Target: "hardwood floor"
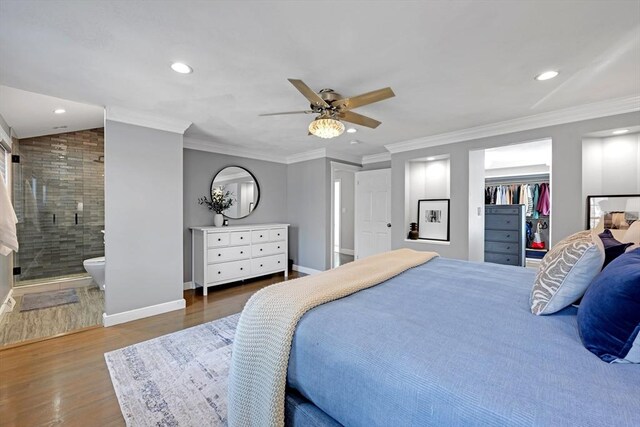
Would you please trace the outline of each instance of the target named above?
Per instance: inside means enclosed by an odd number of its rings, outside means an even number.
[[[105,362],[103,354],[107,352],[239,312],[251,295],[261,288],[283,280],[282,273],[268,277],[222,288],[210,288],[208,297],[202,297],[202,291],[185,291],[186,309],[172,312],[108,328],[98,328],[49,340],[0,351],[0,426],[122,426],[124,423]],[[299,277],[298,273],[291,272],[288,279]]]

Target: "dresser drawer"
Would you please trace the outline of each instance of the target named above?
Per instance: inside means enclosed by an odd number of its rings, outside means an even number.
[[[485,216],[485,229],[504,230],[519,230],[519,215],[501,215],[489,215]]]
[[[252,245],[252,257],[261,257],[269,255],[280,254],[285,252],[285,247],[284,242],[272,242],[268,243],[256,244]]]
[[[209,248],[214,247],[220,247],[229,245],[229,232],[210,232],[207,239]]]
[[[267,242],[269,241],[269,230],[265,229],[266,230],[258,230],[252,231],[251,239],[252,243],[256,243]]]
[[[244,246],[237,246],[216,248],[208,249],[208,254],[207,258],[209,263],[217,263],[236,260],[249,259],[251,254],[251,246],[248,245]]]
[[[485,241],[508,242],[518,242],[518,230],[512,231],[490,230],[485,230]]]
[[[491,253],[487,252],[485,255],[485,262],[489,262],[508,265],[519,265],[519,257],[516,255],[512,255],[496,253]]]
[[[250,274],[251,264],[251,260],[242,260],[240,261],[235,261],[209,265],[207,272],[208,273],[207,282],[212,283],[246,276]]]
[[[260,258],[252,259],[251,262],[252,274],[256,275],[257,274],[265,273],[283,270],[286,268],[286,261],[285,256],[281,254],[282,255],[274,255]]]
[[[230,235],[229,239],[230,245],[245,245],[250,243],[251,239],[251,231],[239,231],[237,232],[231,232]]]
[[[485,213],[492,214],[514,215],[518,215],[521,209],[519,205],[511,205],[507,206],[505,205],[500,205],[496,206],[485,206]]]
[[[508,254],[513,254],[517,255],[519,252],[519,248],[517,242],[513,243],[509,243],[495,242],[487,241],[489,242],[485,242],[485,251],[490,252]]]
[[[284,241],[285,239],[286,233],[286,229],[282,228],[277,228],[279,229],[273,229],[269,230],[269,240],[272,241]]]

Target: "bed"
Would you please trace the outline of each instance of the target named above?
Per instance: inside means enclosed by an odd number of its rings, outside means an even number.
[[[582,346],[576,324],[576,308],[570,307],[552,316],[535,316],[530,313],[529,298],[535,271],[523,268],[436,258],[375,286],[314,308],[303,315],[296,327],[291,347],[286,380],[285,423],[291,426],[448,426],[452,425],[593,426],[640,426],[640,365],[606,364]]]

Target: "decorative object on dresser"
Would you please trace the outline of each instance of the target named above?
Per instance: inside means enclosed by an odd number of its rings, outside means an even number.
[[[519,266],[525,266],[525,221],[526,205],[487,205],[485,208],[485,262]]]
[[[260,198],[260,188],[257,180],[253,174],[243,167],[237,166],[227,166],[220,170],[214,177],[211,184],[211,189],[212,197],[217,188],[223,187],[231,193],[235,199],[233,204],[225,207],[221,212],[226,218],[233,219],[240,219],[246,217],[253,212],[258,205]]]
[[[222,229],[214,227],[191,227],[192,235],[192,278],[194,285],[203,287],[203,294],[207,296],[207,287],[214,286],[274,273],[284,272],[284,278],[288,276],[288,224],[257,224],[253,225],[229,226]]]
[[[233,193],[225,189],[223,185],[220,187],[212,188],[211,195],[211,200],[207,199],[207,196],[198,199],[199,204],[208,206],[206,207],[215,212],[214,219],[214,226],[219,227],[223,225],[223,212],[233,206],[234,202]]]
[[[426,240],[449,241],[450,237],[449,215],[450,211],[450,199],[422,199],[418,201],[418,238]]]

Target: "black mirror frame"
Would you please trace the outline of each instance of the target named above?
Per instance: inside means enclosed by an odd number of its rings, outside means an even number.
[[[248,173],[253,179],[257,189],[258,195],[253,208],[247,215],[239,218],[228,217],[223,214],[224,217],[233,220],[237,220],[241,219],[246,218],[252,214],[257,208],[259,204],[261,196],[261,191],[259,183],[257,179],[253,173],[244,167],[237,165],[228,165],[223,167],[216,172],[213,177],[210,186],[210,195],[213,196],[213,185],[218,174],[227,168],[234,167],[242,169]]]

